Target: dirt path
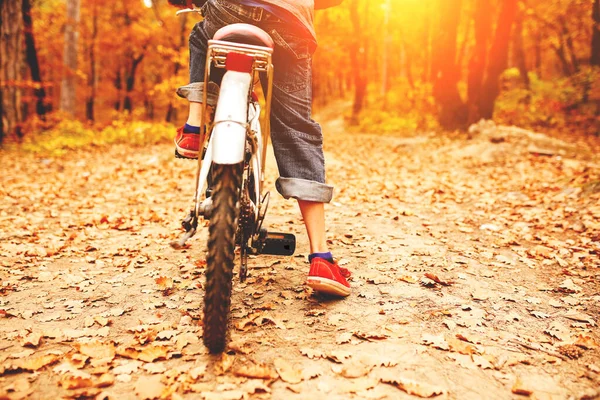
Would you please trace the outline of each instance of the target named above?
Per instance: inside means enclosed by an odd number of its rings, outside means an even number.
[[[434,396],[459,399],[509,399],[527,395],[539,399],[596,398],[600,396],[599,318],[600,160],[595,151],[513,129],[481,129],[470,135],[395,137],[344,133],[340,119],[325,124],[327,169],[337,194],[328,209],[329,238],[336,257],[353,272],[353,296],[341,301],[313,296],[305,286],[307,243],[295,204],[274,196],[268,219],[271,229],[298,234],[298,253],[290,258],[261,257],[251,260],[251,276],[245,285],[235,280],[231,327],[231,351],[223,357],[210,357],[201,344],[202,273],[206,233],[199,234],[185,251],[172,250],[167,243],[179,236],[179,221],[187,209],[193,188],[193,164],[173,159],[171,145],[133,149],[119,146],[106,150],[73,153],[61,159],[43,159],[1,152],[3,171],[0,180],[0,398],[89,397],[123,399],[146,397],[221,399],[259,398],[288,399],[396,399]],[[275,177],[271,161],[270,188]]]

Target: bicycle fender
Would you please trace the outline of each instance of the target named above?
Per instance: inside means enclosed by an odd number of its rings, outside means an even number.
[[[252,78],[251,74],[234,71],[228,71],[224,76],[221,85],[219,97],[215,114],[213,131],[211,140],[213,143],[212,154],[214,162],[218,164],[234,164],[241,163],[244,159],[247,129],[248,124],[248,97],[252,82]]]

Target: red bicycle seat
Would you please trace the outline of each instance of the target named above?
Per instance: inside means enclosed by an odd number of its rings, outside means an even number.
[[[218,40],[238,43],[266,47],[273,49],[274,47],[274,41],[267,32],[253,25],[241,23],[237,23],[235,24],[227,25],[216,32],[213,38],[214,40]]]

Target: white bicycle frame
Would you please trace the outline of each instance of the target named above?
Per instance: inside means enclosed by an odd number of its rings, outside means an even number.
[[[208,175],[212,164],[237,164],[244,161],[247,145],[251,145],[252,155],[250,165],[254,172],[255,198],[258,204],[254,204],[256,218],[258,219],[263,186],[267,147],[270,135],[270,124],[269,120],[274,70],[272,62],[272,48],[249,45],[209,39],[208,44],[204,80],[206,89],[208,85],[211,66],[224,69],[227,55],[230,51],[251,56],[254,60],[252,73],[226,71],[222,81],[213,124],[207,130],[208,143],[204,157],[199,157],[196,178],[196,190],[194,200],[196,218],[200,215],[201,204],[200,198],[207,181]],[[256,72],[267,72],[268,86],[265,97],[266,103],[265,107],[264,136],[261,130],[260,117],[261,110],[257,102],[249,102]],[[204,89],[201,118],[201,128],[206,126],[206,111],[208,92]],[[200,143],[200,152],[204,147],[204,143]]]

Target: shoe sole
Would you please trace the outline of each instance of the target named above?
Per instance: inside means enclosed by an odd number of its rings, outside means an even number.
[[[185,149],[181,147],[176,143],[175,142],[176,152],[176,157],[180,158],[191,159],[197,159],[198,157],[198,151],[193,151]]]
[[[350,295],[351,289],[338,282],[334,281],[330,279],[317,277],[309,277],[305,283],[314,290],[318,292],[337,296],[346,297]]]

